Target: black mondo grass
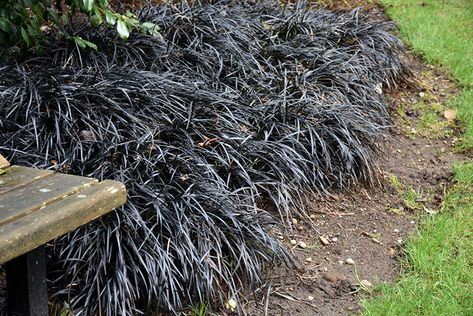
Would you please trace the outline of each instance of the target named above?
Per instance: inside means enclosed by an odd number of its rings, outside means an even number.
[[[0,66],[0,152],[16,163],[104,179],[114,179],[124,182],[128,191],[128,202],[124,207],[55,241],[49,250],[50,266],[50,287],[56,302],[66,302],[75,315],[137,315],[151,308],[177,313],[190,304],[213,302],[219,307],[230,297],[237,299],[241,287],[256,287],[264,282],[264,269],[274,264],[291,264],[291,257],[269,231],[295,216],[304,216],[309,195],[329,192],[331,188],[345,188],[355,181],[375,181],[377,142],[389,124],[387,108],[382,95],[383,88],[393,86],[407,71],[397,54],[403,49],[400,41],[389,33],[390,24],[365,17],[361,12],[335,13],[314,9],[299,3],[282,8],[275,2],[218,1],[211,4],[180,3],[145,7],[137,14],[161,26],[162,38],[135,34],[126,42],[118,40],[112,31],[75,25],[70,30],[96,43],[101,49],[81,51],[70,42],[53,41],[45,54]],[[271,203],[278,215],[261,209],[262,201]]]

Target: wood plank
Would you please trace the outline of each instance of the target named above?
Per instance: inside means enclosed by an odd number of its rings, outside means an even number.
[[[4,173],[0,174],[0,195],[18,188],[29,184],[39,180],[40,179],[53,175],[55,171],[48,170],[44,170],[31,168],[18,166],[13,166],[4,170]]]
[[[61,174],[56,174],[42,179],[29,185],[20,187],[12,191],[7,192],[0,197],[0,227],[5,224],[31,213],[56,201],[64,198],[79,191],[85,187],[98,182],[98,180],[90,178]]]
[[[1,154],[0,156],[0,169],[3,169],[10,166],[10,164]]]
[[[49,241],[93,220],[122,205],[126,202],[126,191],[124,185],[119,182],[107,180],[97,184],[83,188],[81,191],[74,194],[65,199],[57,201],[39,210],[0,227],[0,264],[8,261]]]

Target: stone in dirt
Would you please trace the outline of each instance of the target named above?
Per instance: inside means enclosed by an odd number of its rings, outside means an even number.
[[[335,283],[340,280],[345,280],[346,278],[346,277],[338,273],[330,272],[326,272],[321,274],[322,279],[323,279],[326,281],[331,283]]]
[[[330,243],[328,239],[322,236],[319,236],[319,238],[320,242],[324,245],[328,245]]]
[[[307,244],[305,242],[301,241],[299,241],[298,244],[299,247],[302,248],[307,248]]]
[[[345,261],[346,264],[350,265],[354,265],[355,263],[353,259],[349,258],[348,257]]]

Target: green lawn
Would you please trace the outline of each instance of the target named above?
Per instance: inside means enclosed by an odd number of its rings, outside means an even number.
[[[414,51],[423,56],[428,63],[441,64],[459,81],[463,89],[462,95],[458,98],[456,103],[461,117],[466,123],[466,130],[463,144],[465,148],[473,149],[473,0],[380,0],[386,7],[388,15],[398,23],[402,36],[406,42],[410,44]]]
[[[404,270],[398,283],[381,287],[377,290],[374,298],[364,301],[365,315],[473,315],[473,163],[466,163],[455,168],[455,184],[447,193],[444,205],[439,215],[424,219],[421,231],[417,232],[406,245],[406,257],[403,263]],[[402,37],[411,45],[413,50],[422,55],[427,62],[442,65],[458,80],[462,89],[462,94],[454,102],[465,125],[465,131],[462,147],[467,150],[473,149],[473,0],[381,0],[386,6],[388,15],[399,23]]]

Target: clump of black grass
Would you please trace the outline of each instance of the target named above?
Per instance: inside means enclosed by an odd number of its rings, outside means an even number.
[[[398,39],[388,33],[388,23],[369,19],[356,10],[346,14],[311,9],[300,3],[282,8],[274,2],[246,2],[220,1],[210,4],[180,4],[145,7],[138,14],[160,25],[163,38],[135,34],[126,42],[118,40],[114,32],[82,26],[71,29],[99,46],[99,51],[80,50],[69,42],[53,42],[45,56],[37,56],[0,67],[0,148],[13,162],[104,179],[117,179],[127,185],[129,199],[124,207],[55,241],[50,251],[51,289],[58,302],[66,301],[76,315],[135,315],[152,306],[177,313],[183,307],[209,301],[222,303],[245,286],[256,286],[264,280],[263,269],[275,263],[292,263],[287,251],[267,232],[273,226],[283,224],[294,215],[305,216],[304,207],[309,195],[324,193],[335,187],[345,188],[355,181],[375,181],[375,155],[378,141],[389,122],[381,89],[394,85],[407,72],[397,54],[403,49]],[[262,201],[270,202],[280,215],[275,216],[259,208]]]

